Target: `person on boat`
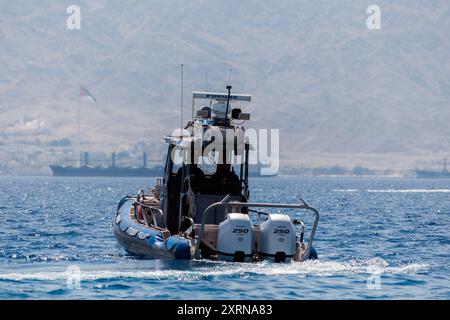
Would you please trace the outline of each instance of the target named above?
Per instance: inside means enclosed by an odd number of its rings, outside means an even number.
[[[239,178],[232,169],[230,164],[222,164],[217,166],[217,170],[211,177],[214,185],[214,189],[216,194],[220,194],[227,195],[227,194],[234,195],[240,195],[241,191],[241,183]]]

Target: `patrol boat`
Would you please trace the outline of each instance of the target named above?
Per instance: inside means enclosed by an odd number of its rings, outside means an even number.
[[[114,220],[114,231],[117,241],[127,252],[145,258],[168,259],[208,259],[235,262],[252,262],[266,260],[277,262],[303,261],[317,258],[317,253],[312,246],[319,219],[319,212],[302,200],[297,204],[261,203],[251,202],[249,188],[249,162],[250,152],[254,149],[246,137],[243,123],[250,120],[250,114],[244,113],[238,108],[233,108],[231,104],[251,102],[251,96],[244,94],[231,94],[231,86],[227,86],[227,93],[193,92],[192,118],[181,133],[165,137],[168,149],[163,178],[157,179],[157,185],[146,194],[142,189],[137,195],[127,196],[120,200]],[[292,210],[310,213],[313,217],[309,235],[305,241],[305,225],[301,220],[292,218],[279,210]],[[198,100],[208,102],[194,114]],[[277,209],[277,213],[272,213],[273,209]]]

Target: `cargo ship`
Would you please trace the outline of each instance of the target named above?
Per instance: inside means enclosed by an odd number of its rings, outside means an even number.
[[[447,169],[447,159],[444,159],[443,164],[443,168],[441,171],[423,170],[416,170],[416,177],[419,178],[427,178],[431,179],[440,178],[450,178],[450,173]]]
[[[143,159],[143,163],[142,167],[122,167],[116,166],[115,153],[112,154],[112,164],[109,166],[90,166],[88,162],[88,153],[86,152],[83,166],[69,166],[51,165],[49,166],[52,172],[53,176],[62,177],[138,177],[153,177],[160,176],[164,170],[163,166],[147,167],[147,156],[144,152]]]

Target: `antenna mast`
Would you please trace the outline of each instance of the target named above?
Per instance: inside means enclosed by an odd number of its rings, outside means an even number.
[[[184,89],[184,64],[181,64],[181,88],[180,107],[180,136],[183,137],[183,107]]]
[[[230,103],[231,91],[232,87],[233,86],[230,85],[226,86],[227,92],[228,90],[227,101],[225,117],[225,125],[227,125],[229,105]]]
[[[226,88],[228,92],[227,97],[227,101],[225,117],[225,125],[227,125],[228,121],[228,115],[230,100],[232,86],[231,85],[231,81],[232,69],[230,64],[228,79],[228,84],[226,87]]]

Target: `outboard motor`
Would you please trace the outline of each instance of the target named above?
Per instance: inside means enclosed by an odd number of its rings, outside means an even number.
[[[276,262],[290,262],[296,252],[296,234],[294,226],[289,216],[282,214],[269,214],[268,219],[260,224],[261,234],[258,246],[258,254],[264,259]]]
[[[253,253],[253,232],[252,225],[247,214],[235,213],[230,213],[224,221],[220,223],[218,229],[217,248],[219,260],[234,262],[247,262],[252,261]]]

